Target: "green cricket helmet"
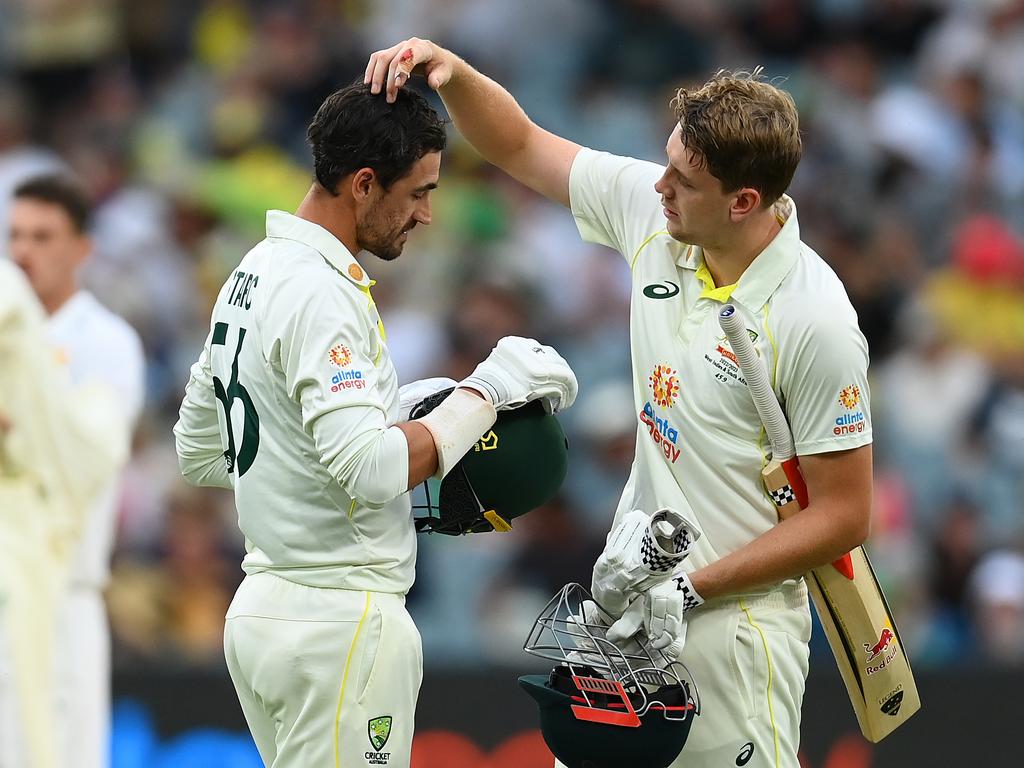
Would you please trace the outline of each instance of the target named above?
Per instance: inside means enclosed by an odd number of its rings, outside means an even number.
[[[626,643],[615,644],[606,639],[607,628],[615,621],[599,607],[581,585],[569,583],[551,600],[538,617],[524,647],[525,652],[559,662],[549,674],[520,676],[519,685],[534,698],[539,707],[541,734],[552,753],[568,768],[618,768],[640,764],[648,768],[666,768],[680,755],[700,706],[699,695],[690,673],[684,666],[653,648],[642,631]]]
[[[566,476],[568,464],[568,443],[559,421],[536,400],[513,410],[499,411],[494,425],[450,471],[438,485],[436,480],[429,480],[421,486],[425,502],[413,504],[413,508],[426,513],[416,518],[416,531],[452,535],[510,529],[514,519],[543,505],[555,496]],[[413,408],[410,418],[419,418],[430,412],[454,390],[448,387],[426,398]]]

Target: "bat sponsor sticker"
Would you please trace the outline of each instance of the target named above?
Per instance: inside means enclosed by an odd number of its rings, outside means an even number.
[[[880,671],[893,661],[898,652],[895,635],[891,629],[887,627],[881,631],[878,641],[872,644],[864,643],[863,647],[867,657],[865,670],[869,676]],[[877,664],[873,663],[878,660]]]

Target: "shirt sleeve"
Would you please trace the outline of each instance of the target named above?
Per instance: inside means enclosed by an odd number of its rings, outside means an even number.
[[[175,440],[175,447],[182,475],[193,485],[226,488],[233,488],[224,454],[225,441],[218,418],[218,406],[210,361],[211,334],[207,338],[199,358],[190,368],[190,376],[179,412],[179,418],[173,429]]]
[[[620,252],[627,260],[631,260],[636,250],[647,237],[665,228],[660,205],[660,198],[654,186],[664,169],[653,163],[584,148],[577,155],[571,168],[569,181],[570,207],[580,233],[584,240],[608,246]]]
[[[47,338],[42,312],[23,276],[11,265],[0,262],[0,408],[11,425],[9,432],[0,432],[0,476],[28,478],[49,497],[66,502],[66,506],[55,504],[52,508],[66,508],[76,518],[71,524],[80,525],[89,507],[123,464],[128,454],[127,429],[121,429],[125,416],[116,399],[102,388],[93,386],[71,387],[66,372],[57,362]]]
[[[856,314],[846,301],[844,306],[837,300],[828,305],[820,302],[801,308],[799,318],[793,317],[782,323],[777,331],[780,347],[778,361],[778,385],[793,434],[798,455],[816,454],[855,448],[873,442],[867,374],[869,360],[867,343],[858,326]]]
[[[267,324],[272,344],[267,358],[281,366],[289,397],[300,404],[304,428],[312,437],[321,462],[350,497],[369,507],[380,507],[408,491],[408,445],[404,433],[389,421],[389,412],[380,387],[380,362],[383,341],[369,313],[368,299],[339,275],[316,272],[314,293],[309,296],[310,274],[289,276],[268,309]]]

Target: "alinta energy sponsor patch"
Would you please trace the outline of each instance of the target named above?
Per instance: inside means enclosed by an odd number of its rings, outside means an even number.
[[[345,367],[351,363],[352,357],[351,351],[345,344],[337,344],[330,349],[328,356],[331,363],[340,368]]]
[[[670,408],[674,405],[679,393],[680,386],[677,371],[668,365],[657,365],[649,379],[649,385],[653,393],[655,403],[661,408]]]
[[[680,456],[681,450],[679,446],[679,431],[669,420],[667,416],[663,416],[657,412],[648,400],[640,412],[638,417],[641,423],[647,428],[650,438],[658,448],[662,451],[669,462],[674,464]]]
[[[849,385],[841,390],[838,396],[838,402],[846,411],[834,420],[833,435],[840,436],[864,432],[867,427],[867,418],[864,412],[859,407],[861,399],[861,391],[857,385]]]

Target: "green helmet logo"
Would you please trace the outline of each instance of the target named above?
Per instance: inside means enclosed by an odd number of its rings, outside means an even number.
[[[484,435],[437,486],[436,481],[424,483],[426,503],[414,505],[414,509],[427,510],[427,515],[416,519],[417,531],[458,535],[474,532],[510,530],[514,519],[544,504],[555,496],[566,476],[568,465],[568,443],[559,421],[536,401],[513,410],[501,411],[491,431]],[[426,415],[450,394],[453,389],[446,389],[427,398],[414,408],[411,415],[413,419]]]

